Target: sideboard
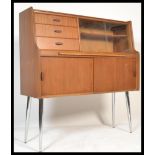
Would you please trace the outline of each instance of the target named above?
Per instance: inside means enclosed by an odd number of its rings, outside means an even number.
[[[20,13],[19,18],[20,63],[20,77],[21,94],[27,96],[26,120],[25,137],[25,142],[27,142],[28,126],[29,122],[31,98],[39,98],[39,150],[42,151],[42,126],[43,104],[43,99],[58,96],[94,94],[105,93],[112,92],[112,115],[113,128],[115,125],[115,92],[125,92],[127,102],[127,106],[130,130],[132,133],[131,124],[131,116],[129,95],[129,91],[139,90],[139,53],[135,50],[134,45],[132,27],[131,21],[121,21],[82,16],[49,11],[37,10],[31,7]]]

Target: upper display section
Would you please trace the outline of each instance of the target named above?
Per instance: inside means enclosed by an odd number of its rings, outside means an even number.
[[[126,24],[118,24],[106,22],[89,20],[85,19],[79,19],[80,33],[80,39],[81,37],[80,44],[80,50],[88,52],[88,51],[93,52],[127,52],[131,51],[131,48],[129,42],[128,29],[128,25]]]
[[[127,22],[114,20],[105,19],[90,17],[77,15],[67,14],[55,12],[38,10],[34,10],[34,17],[35,33],[36,41],[37,45],[40,50],[52,50],[56,53],[63,52],[69,52],[69,51],[85,53],[121,53],[134,52],[135,50],[133,44],[133,38],[131,22]]]

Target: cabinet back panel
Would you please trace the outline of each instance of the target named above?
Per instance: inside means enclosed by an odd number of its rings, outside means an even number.
[[[80,47],[80,51],[83,52],[94,52],[92,53],[97,52],[113,52],[113,44],[112,42],[108,42],[103,40],[95,40],[87,39],[89,40],[85,39],[81,39]]]

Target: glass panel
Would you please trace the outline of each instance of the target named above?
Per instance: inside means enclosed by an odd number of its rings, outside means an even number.
[[[80,50],[86,52],[125,52],[129,51],[129,47],[127,31],[127,25],[123,24],[116,24],[99,21],[95,21],[82,19],[79,19],[80,32],[81,42],[80,46]]]

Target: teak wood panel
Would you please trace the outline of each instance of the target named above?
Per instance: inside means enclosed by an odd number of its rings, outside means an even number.
[[[30,8],[20,13],[19,18],[19,28],[20,52],[20,82],[21,94],[24,95],[28,96],[39,97],[41,93],[40,76],[40,70],[39,66],[40,64],[39,57],[39,53],[36,51],[37,49],[35,45],[34,36],[34,29],[33,25],[34,21],[33,16],[33,10],[34,9]]]
[[[56,38],[52,38],[40,37],[36,37],[36,39],[37,45],[39,49],[46,49],[61,50],[79,50],[79,43],[78,39],[70,39]]]
[[[50,37],[65,38],[78,38],[78,29],[74,27],[70,27],[58,26],[50,25],[36,24],[36,36],[41,36]]]
[[[122,57],[124,58],[118,57],[104,57],[102,58],[95,58],[94,61],[94,90],[95,92],[120,91],[131,90],[135,90],[137,89],[136,80],[137,82],[137,77],[136,72],[137,74],[136,65],[136,59],[134,58],[130,58]]]
[[[41,84],[42,86],[42,95],[55,95],[60,94],[79,93],[84,93],[93,92],[93,59],[91,58],[66,58],[42,57],[41,59],[42,73],[43,75]]]
[[[120,58],[120,57],[116,59],[115,66],[115,90],[118,91],[128,90],[132,90],[136,89],[136,76],[137,78],[136,71],[136,59],[130,58]]]
[[[114,52],[116,53],[110,52],[112,53],[108,52],[94,52],[96,53],[91,52],[87,52],[73,51],[57,51],[59,55],[68,56],[76,56],[80,57],[78,56],[82,57],[85,56],[89,57],[87,56],[92,57],[98,57],[96,56],[103,57],[123,57],[121,58],[125,57],[138,59],[139,54],[136,52]],[[44,56],[46,56],[45,54]]]
[[[56,15],[55,14],[53,15],[49,15],[45,14],[35,13],[35,23],[50,24],[55,25],[59,25],[68,26],[77,27],[77,19],[74,17],[68,17]]]
[[[114,90],[115,74],[114,68],[115,64],[115,57],[104,57],[102,58],[94,58],[94,91],[97,92],[101,92],[112,91]]]

